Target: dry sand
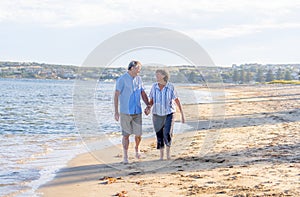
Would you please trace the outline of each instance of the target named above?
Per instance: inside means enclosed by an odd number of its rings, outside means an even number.
[[[214,104],[188,105],[184,106],[188,124],[196,126],[196,130],[187,133],[175,135],[171,150],[172,160],[159,161],[159,152],[155,148],[155,139],[144,139],[141,145],[142,159],[138,160],[133,157],[133,145],[130,146],[130,163],[126,165],[120,163],[122,150],[120,146],[113,146],[100,151],[80,155],[69,162],[67,167],[59,171],[55,179],[42,187],[37,192],[46,197],[84,196],[88,197],[97,196],[127,196],[132,197],[143,196],[234,196],[238,197],[247,196],[300,196],[300,86],[282,85],[263,85],[261,86],[230,86],[226,87],[225,121],[221,129],[219,124],[209,124],[214,121],[220,123],[224,117],[214,116]]]

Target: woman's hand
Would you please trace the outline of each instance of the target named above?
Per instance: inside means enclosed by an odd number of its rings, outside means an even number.
[[[145,115],[149,115],[150,113],[151,106],[147,106],[144,110]]]
[[[181,122],[184,123],[185,123],[185,117],[183,113],[181,115]]]

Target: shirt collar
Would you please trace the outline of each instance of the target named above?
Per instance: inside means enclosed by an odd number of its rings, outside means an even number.
[[[127,71],[126,73],[127,77],[131,78],[129,79],[134,79],[136,77],[132,77]]]
[[[160,89],[157,81],[155,87],[155,88]],[[164,88],[168,88],[169,84],[169,82],[167,82]]]

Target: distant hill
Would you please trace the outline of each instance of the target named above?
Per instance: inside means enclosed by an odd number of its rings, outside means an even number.
[[[173,82],[182,83],[206,83],[219,82],[240,84],[259,83],[269,82],[273,80],[300,80],[300,64],[265,64],[265,65],[254,63],[252,64],[244,64],[238,65],[234,64],[230,67],[216,67],[185,65],[169,66],[164,68],[169,71],[171,78],[169,79]],[[30,62],[6,62],[2,61],[0,64],[0,78],[21,78],[44,79],[84,79],[82,80],[95,79],[105,81],[113,81],[126,71],[126,67],[83,67],[71,65],[60,65]],[[162,67],[154,66],[144,66],[140,74],[143,78],[143,80],[151,82],[155,81],[155,70]]]

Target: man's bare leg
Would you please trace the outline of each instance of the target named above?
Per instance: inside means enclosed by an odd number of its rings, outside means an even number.
[[[129,140],[129,135],[125,136],[124,135],[122,139],[123,149],[123,163],[128,163],[128,154]]]
[[[135,155],[137,159],[140,159],[141,156],[139,150],[139,145],[141,141],[141,136],[135,136],[135,152],[136,154]]]

